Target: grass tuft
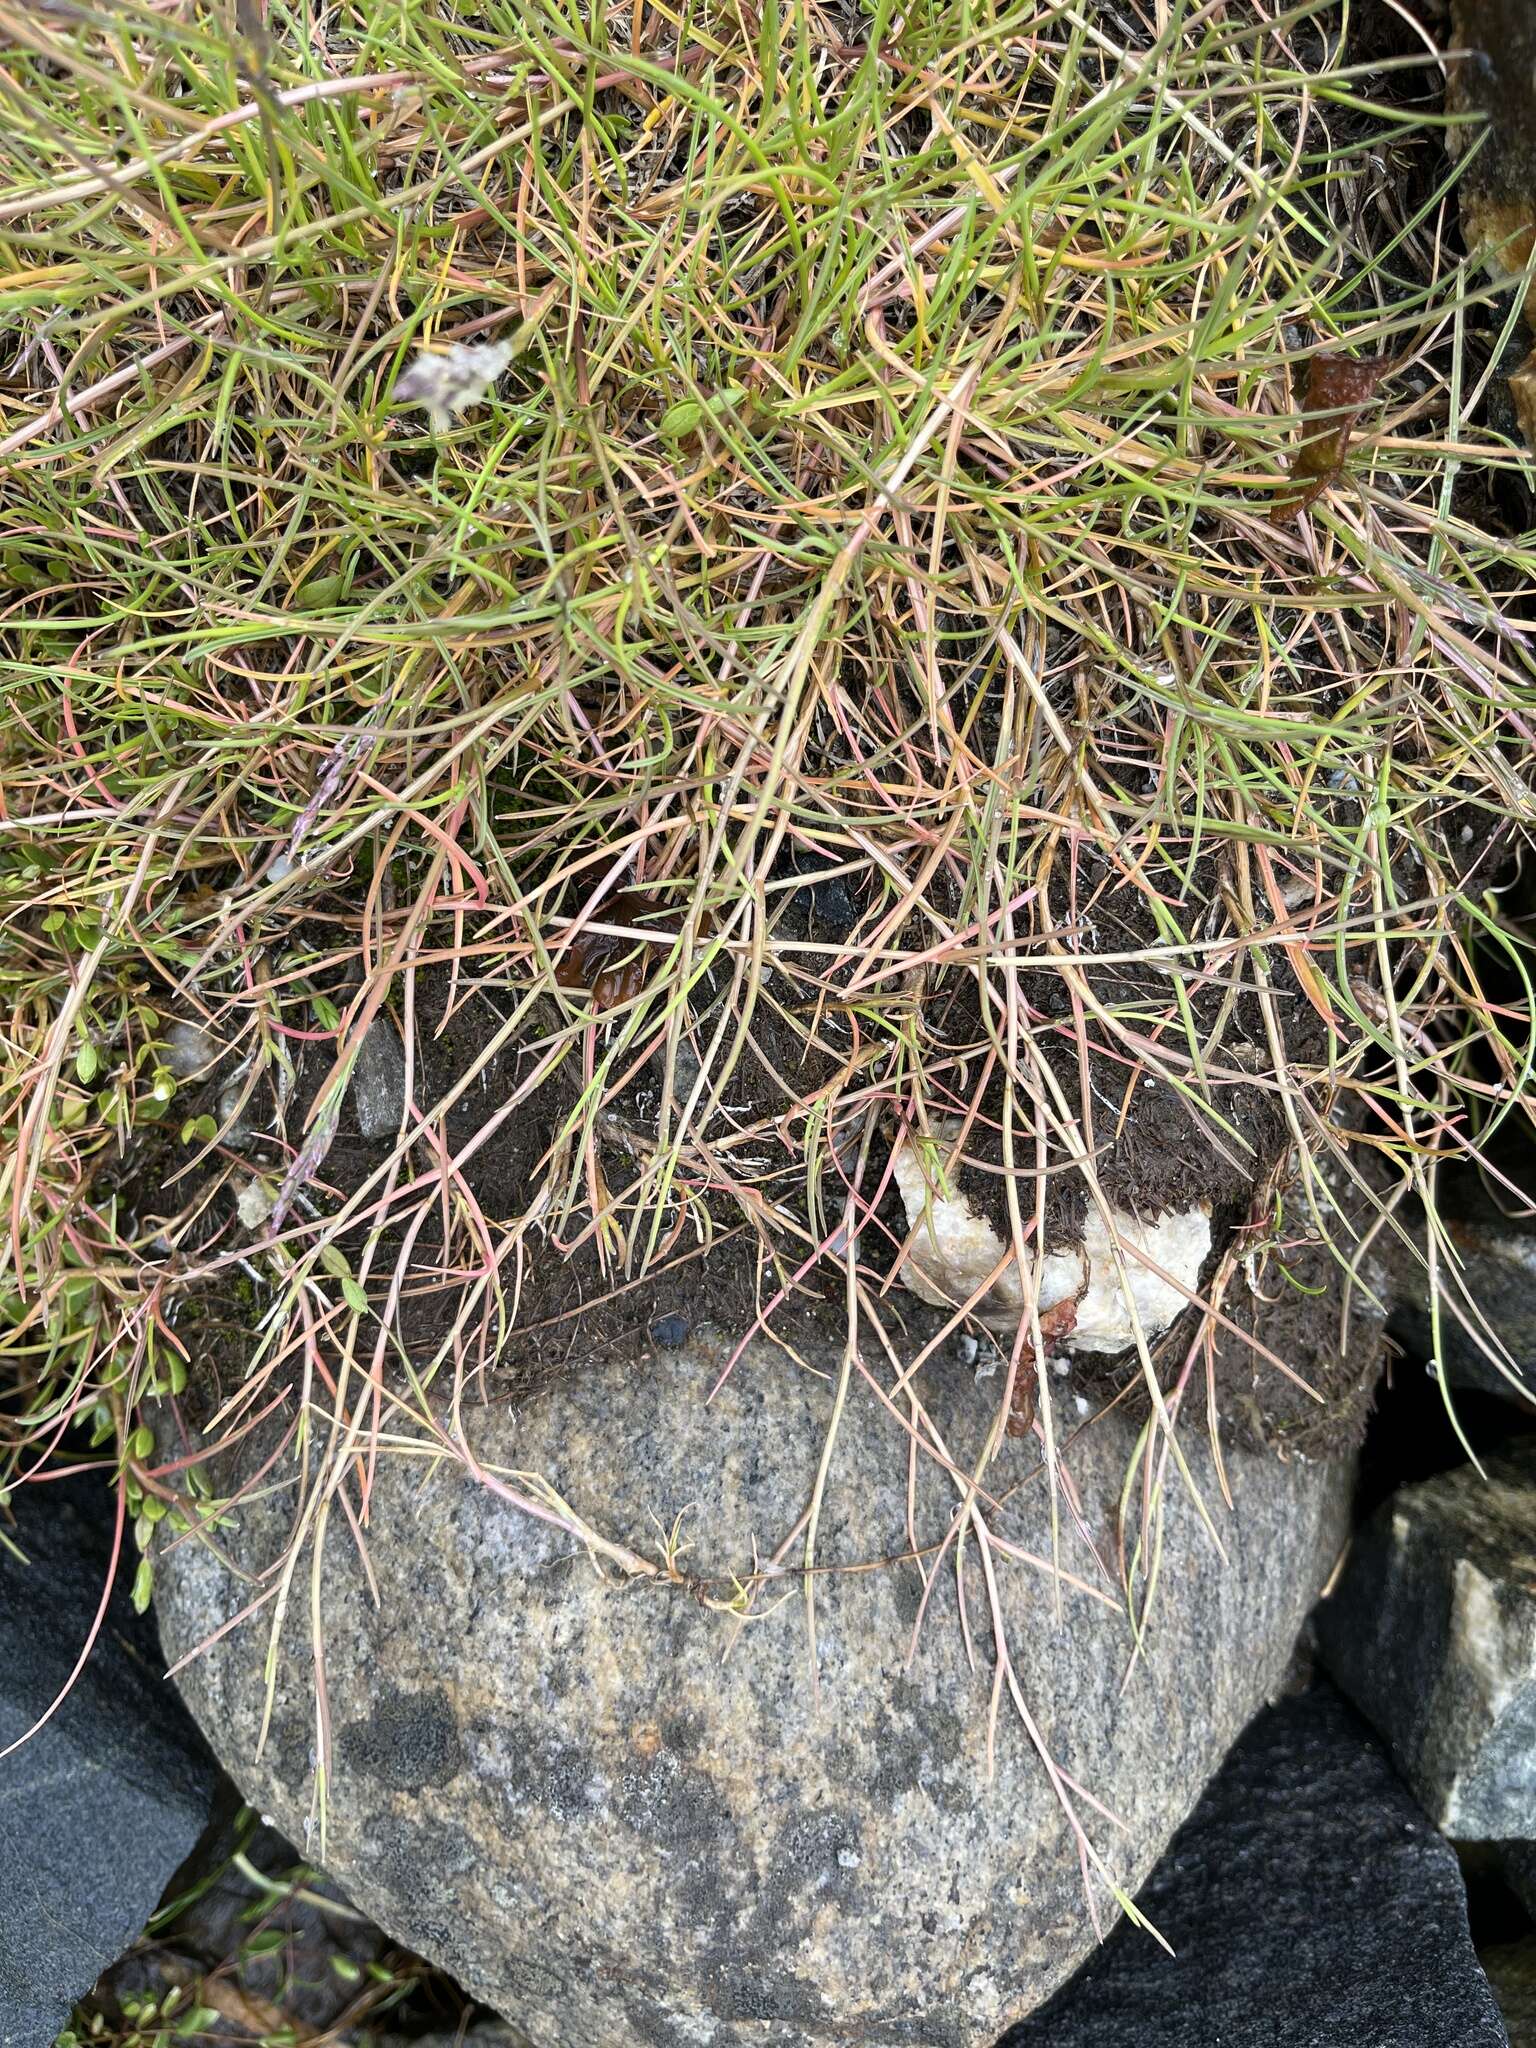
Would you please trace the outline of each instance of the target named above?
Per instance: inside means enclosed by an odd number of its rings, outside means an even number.
[[[1517,514],[1530,469],[1484,401],[1515,316],[1461,255],[1436,62],[1369,47],[1342,6],[1226,0],[673,7],[642,0],[579,16],[549,1],[37,9],[0,0],[0,582],[0,1135],[1,1478],[24,1479],[87,1426],[125,1485],[143,1551],[162,1517],[198,1518],[205,1451],[165,1464],[143,1422],[151,1401],[184,1388],[198,1290],[243,1288],[260,1351],[218,1425],[241,1429],[297,1375],[306,1432],[323,1446],[298,1522],[361,1498],[380,1435],[451,1386],[454,1412],[504,1342],[528,1265],[575,1247],[616,1291],[659,1262],[736,1232],[775,1301],[829,1256],[845,1267],[850,1371],[884,1372],[890,1132],[974,1128],[1007,1178],[1014,1243],[1043,1228],[1048,1181],[1088,1190],[1148,1084],[1169,1090],[1256,1190],[1182,1362],[1141,1357],[1154,1412],[1124,1548],[1133,1613],[1151,1597],[1158,1495],[1237,1265],[1283,1273],[1289,1243],[1320,1236],[1347,1268],[1420,1203],[1446,1314],[1459,1312],[1436,1178],[1530,1108],[1529,953],[1499,894],[1532,833],[1534,541]],[[334,1200],[325,1175],[343,1088],[381,1009],[413,1032],[431,976],[443,1016],[484,997],[502,1020],[447,1102],[415,1094],[386,1162]],[[550,1135],[517,1215],[485,1212],[473,1149],[534,1112]],[[639,1066],[661,1053],[667,1077],[653,1126],[616,1173],[608,1138]],[[448,1137],[455,1105],[510,1046],[521,1078],[478,1138]],[[393,1337],[401,1298],[434,1287],[458,1303],[429,1355]],[[238,1051],[235,1089],[197,1096],[187,1033]],[[848,933],[791,914],[810,872],[857,908]],[[1239,1085],[1259,1088],[1282,1133],[1261,1157],[1232,1109]],[[1237,1013],[1251,1018],[1259,1070],[1233,1068]],[[997,1382],[999,1443],[1029,1329]],[[158,1132],[153,1202],[126,1169]],[[784,1081],[776,1106],[736,1092],[763,1067]],[[261,1112],[272,1131],[254,1169],[240,1123]],[[957,1523],[985,1545],[976,1474]],[[1336,1192],[1365,1192],[1371,1221],[1345,1225]],[[1343,405],[1319,366],[1354,365]]]

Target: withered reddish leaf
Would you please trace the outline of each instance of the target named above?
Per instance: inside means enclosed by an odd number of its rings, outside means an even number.
[[[1063,1338],[1071,1334],[1076,1326],[1078,1301],[1076,1296],[1067,1296],[1039,1314],[1039,1324],[1042,1338],[1047,1340]]]
[[[1006,1427],[1007,1435],[1018,1437],[1028,1435],[1034,1421],[1038,1388],[1038,1369],[1032,1350],[1026,1345],[1019,1360]],[[1039,1314],[1041,1340],[1047,1343],[1068,1336],[1076,1326],[1077,1299],[1069,1296]]]
[[[1275,499],[1270,518],[1277,522],[1295,517],[1341,475],[1351,433],[1359,416],[1392,366],[1391,359],[1354,360],[1326,350],[1310,358],[1303,404],[1303,435],[1290,461],[1291,488]]]
[[[632,1000],[642,992],[661,958],[660,949],[638,940],[601,932],[582,931],[557,963],[555,979],[561,988],[589,993],[596,1009],[607,1009]],[[644,890],[623,889],[598,908],[593,922],[646,930],[674,938],[682,928],[682,911]],[[701,921],[701,931],[710,928],[708,917]]]
[[[1022,1437],[1028,1435],[1034,1421],[1038,1383],[1038,1370],[1032,1354],[1026,1350],[1019,1360],[1005,1430],[1009,1437]]]

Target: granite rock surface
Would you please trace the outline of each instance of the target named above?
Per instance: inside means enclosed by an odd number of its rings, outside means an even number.
[[[1525,1439],[1508,1457],[1487,1463],[1486,1477],[1470,1464],[1398,1491],[1357,1535],[1339,1585],[1319,1613],[1319,1646],[1335,1678],[1390,1744],[1395,1761],[1433,1821],[1455,1840],[1536,1839],[1536,1439]]]
[[[465,1429],[480,1465],[526,1495],[536,1473],[603,1538],[673,1568],[673,1578],[626,1577],[564,1529],[521,1510],[446,1459],[384,1454],[373,1478],[366,1540],[377,1604],[342,1513],[328,1523],[320,1605],[332,1746],[324,1861],[361,1908],[512,2021],[536,2048],[806,2048],[842,2042],[976,2048],[1041,2003],[1095,1944],[1076,1845],[1022,1725],[1005,1711],[987,1775],[993,1632],[974,1534],[961,1576],[973,1665],[948,1549],[926,1607],[912,1540],[931,1565],[957,1511],[955,1478],[924,1455],[909,1490],[908,1434],[855,1373],[829,1466],[817,1541],[815,1676],[800,1574],[756,1580],[748,1619],[728,1611],[737,1589],[781,1551],[793,1567],[833,1404],[836,1359],[751,1349],[707,1406],[724,1355],[693,1341],[629,1368],[569,1375],[523,1409],[470,1408]],[[1019,1688],[1062,1771],[1120,1817],[1123,1832],[1077,1805],[1119,1882],[1137,1887],[1278,1675],[1343,1538],[1350,1471],[1229,1451],[1230,1514],[1194,1427],[1186,1432],[1192,1474],[1221,1533],[1224,1561],[1170,1469],[1158,1588],[1144,1653],[1126,1683],[1132,1644],[1122,1606],[1065,1584],[1058,1618],[1045,1569],[994,1550],[1000,1604]],[[260,1620],[223,1635],[180,1679],[189,1704],[245,1795],[310,1850],[317,1741],[307,1599],[295,1598],[280,1638],[270,1736],[260,1747],[267,1631]],[[216,1632],[251,1595],[213,1551],[182,1543],[159,1562],[155,1587],[168,1654],[177,1658]],[[1065,1446],[1083,1530],[1106,1560],[1137,1424],[1111,1410]],[[1007,1440],[988,1473],[993,1534],[1041,1560],[1050,1558],[1049,1491],[1035,1442]],[[916,1384],[955,1464],[976,1458],[996,1402],[967,1372],[933,1363]],[[295,1496],[282,1486],[264,1488],[219,1543],[244,1572],[264,1571],[286,1543]],[[1061,1563],[1085,1584],[1110,1585],[1064,1506]],[[218,1482],[231,1492],[266,1454],[254,1436],[231,1453]]]

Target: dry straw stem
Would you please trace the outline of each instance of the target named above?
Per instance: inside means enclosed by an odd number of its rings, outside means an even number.
[[[1056,1510],[1054,1572],[1114,1590],[1143,1645],[1184,1430],[1215,1425],[1214,1340],[1238,1257],[1283,1288],[1289,1247],[1321,1236],[1356,1289],[1363,1244],[1425,1207],[1438,1308],[1478,1328],[1435,1207],[1438,1175],[1529,1112],[1531,980],[1501,895],[1531,833],[1532,668],[1525,461],[1484,402],[1511,321],[1459,252],[1438,65],[1406,31],[1398,55],[1364,40],[1345,6],[1237,0],[666,8],[635,0],[577,18],[538,0],[323,9],[123,4],[49,12],[0,0],[0,796],[1,1476],[26,1479],[87,1427],[114,1466],[141,1551],[166,1520],[223,1543],[207,1462],[222,1437],[284,1418],[267,1484],[299,1483],[301,1534],[338,1508],[365,1556],[372,1472],[402,1438],[453,1458],[541,1265],[571,1247],[614,1300],[649,1271],[734,1242],[778,1303],[836,1262],[849,1312],[840,1384],[873,1384],[913,1453],[956,1487],[953,1529],[923,1593],[1023,1564],[992,1470],[1011,1391],[1044,1337],[1034,1311],[996,1382],[997,1423],[974,1470],[950,1460],[893,1330],[889,1135],[953,1124],[996,1145],[1016,1253],[1042,1233],[1056,1187],[1093,1202],[1148,1080],[1258,1192],[1174,1358],[1136,1347],[1152,1413],[1107,1566],[1076,1523],[1069,1434],[1046,1381],[1038,1427]],[[403,1033],[408,1098],[395,1140],[357,1181],[329,1186],[334,1115],[369,1019],[387,1009]],[[166,1459],[144,1432],[153,1400],[184,1389],[210,1302],[233,1301],[256,1342],[210,1436]],[[637,991],[599,1012],[559,972],[625,889],[659,902]],[[1390,363],[1309,503],[1295,505],[1310,361]],[[462,344],[508,366],[449,426],[394,401],[413,361]],[[240,1062],[234,1094],[211,1109],[165,1062],[169,1023],[191,1017]],[[473,1000],[502,1019],[442,1100],[425,1091],[419,1048]],[[549,1143],[516,1215],[477,1193],[498,1134],[540,1116]],[[596,1504],[558,1502],[531,1477],[484,1474],[628,1572]],[[859,909],[851,934],[786,915],[809,860],[827,862]],[[1290,1143],[1283,1161],[1256,1159],[1229,1110],[1238,1085],[1267,1089]],[[1016,1710],[1082,1829],[996,1633],[990,1711]],[[298,1540],[253,1612],[304,1584],[318,1652],[325,1587]],[[427,1288],[457,1302],[425,1357],[402,1337],[404,1309]],[[624,1124],[625,1090],[658,1052],[667,1071],[653,1128]],[[255,1240],[235,1220],[252,1159],[276,1206]],[[517,1077],[471,1137],[461,1120],[503,1058]],[[772,1108],[740,1092],[765,1047],[787,1086]],[[784,1539],[816,1584],[815,1511]],[[1267,1070],[1234,1061],[1232,1026],[1248,1015]],[[1376,1207],[1362,1230],[1334,1197],[1351,1187]]]

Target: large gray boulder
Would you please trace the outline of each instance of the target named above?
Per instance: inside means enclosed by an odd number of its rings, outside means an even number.
[[[537,1474],[599,1535],[671,1570],[626,1578],[561,1528],[522,1511],[450,1462],[385,1450],[373,1480],[366,1540],[377,1605],[342,1512],[330,1517],[319,1600],[332,1745],[324,1861],[363,1909],[511,2019],[537,2048],[792,2048],[835,2041],[973,2048],[1037,2006],[1095,1943],[1075,1839],[1006,1693],[987,1775],[993,1634],[974,1533],[962,1569],[973,1661],[958,1616],[953,1548],[946,1554],[912,1655],[922,1584],[911,1538],[932,1564],[959,1499],[950,1474],[919,1457],[909,1517],[908,1437],[856,1373],[850,1384],[820,1513],[814,1679],[799,1575],[758,1584],[744,1625],[727,1604],[790,1537],[807,1508],[833,1405],[836,1358],[752,1349],[706,1407],[721,1357],[695,1344],[633,1366],[565,1378],[525,1408],[468,1411],[474,1455],[526,1494]],[[1137,1664],[1126,1616],[1062,1502],[1062,1564],[1111,1598],[1063,1587],[1059,1619],[1042,1569],[993,1553],[1013,1670],[1090,1836],[1123,1886],[1134,1891],[1278,1676],[1342,1540],[1350,1470],[1227,1452],[1235,1512],[1225,1511],[1198,1419],[1181,1436],[1225,1559],[1170,1463],[1162,1493],[1157,1581]],[[307,1593],[295,1597],[280,1640],[270,1737],[260,1749],[268,1634],[261,1617],[220,1637],[180,1679],[195,1714],[246,1796],[314,1851],[315,1720]],[[211,1549],[184,1542],[160,1559],[155,1587],[168,1655],[182,1657],[250,1602],[254,1588]],[[1065,1450],[1083,1524],[1104,1559],[1115,1558],[1115,1512],[1140,1427],[1120,1408],[1083,1427]],[[1050,1494],[1034,1442],[1008,1441],[988,1473],[993,1534],[1048,1559]],[[925,1367],[917,1385],[956,1462],[975,1458],[997,1395],[949,1362]],[[265,1483],[218,1546],[247,1575],[265,1572],[289,1538],[295,1496]],[[266,1445],[248,1438],[219,1475],[226,1493],[261,1464]]]

